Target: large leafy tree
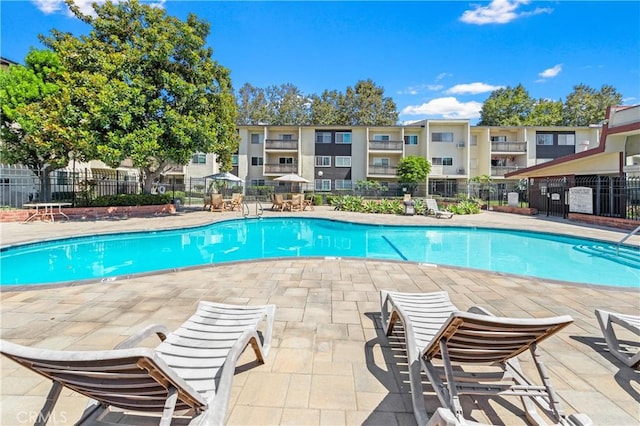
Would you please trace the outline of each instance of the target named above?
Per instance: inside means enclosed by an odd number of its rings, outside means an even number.
[[[239,125],[249,125],[269,123],[270,119],[265,90],[261,88],[255,87],[248,83],[245,83],[238,91],[238,119],[237,121]]]
[[[599,91],[584,84],[580,84],[574,87],[573,92],[567,96],[562,113],[563,115],[563,124],[569,126],[587,126],[591,124],[597,124],[605,119],[606,111],[607,107],[622,104],[622,96],[613,86],[607,85],[603,85]]]
[[[521,84],[513,88],[509,87],[503,88],[493,91],[484,103],[480,112],[480,120],[478,124],[482,126],[521,126],[527,124],[534,104],[534,100],[530,96],[528,92]]]
[[[400,182],[409,186],[409,191],[412,195],[418,184],[424,182],[431,169],[431,163],[423,157],[419,156],[408,156],[399,160],[399,161],[396,167],[396,173]]]
[[[309,120],[308,107],[308,101],[306,97],[295,85],[289,83],[278,86],[271,86],[266,89],[267,99],[267,103],[269,108],[271,119],[269,124],[276,125],[307,125]]]
[[[0,154],[3,162],[11,164],[21,164],[30,168],[40,179],[42,200],[48,200],[48,178],[51,171],[65,167],[74,153],[77,158],[84,159],[84,149],[80,147],[84,141],[82,131],[74,127],[68,128],[63,124],[74,116],[74,110],[68,106],[68,89],[65,84],[66,73],[58,55],[48,50],[31,50],[25,58],[25,66],[15,65],[0,73],[0,103],[1,107],[0,134],[2,141],[0,145]]]
[[[316,125],[335,125],[340,123],[339,116],[339,110],[343,95],[335,90],[326,90],[320,95],[313,95],[310,97],[311,101],[310,110],[310,123]]]
[[[532,106],[529,117],[527,119],[525,124],[535,126],[559,126],[563,124],[562,112],[563,104],[561,100],[556,101],[544,99],[540,99]]]
[[[153,182],[174,164],[186,164],[194,152],[214,152],[223,171],[231,169],[231,156],[237,150],[238,140],[235,125],[237,110],[228,70],[212,59],[212,50],[205,45],[210,25],[191,13],[185,21],[166,15],[164,10],[130,0],[117,3],[107,2],[102,5],[94,4],[95,17],[82,14],[71,0],[67,0],[67,4],[75,15],[91,27],[90,34],[79,37],[54,30],[42,41],[59,55],[68,73],[69,87],[69,102],[77,111],[75,123],[59,123],[67,126],[74,125],[86,131],[92,140],[97,157],[113,168],[127,158],[142,171],[145,192],[150,192]]]
[[[366,125],[385,126],[397,124],[398,116],[395,102],[389,97],[384,97],[384,88],[375,84],[371,79],[358,81],[354,87],[348,87],[341,101],[339,119],[339,124],[350,125]]]

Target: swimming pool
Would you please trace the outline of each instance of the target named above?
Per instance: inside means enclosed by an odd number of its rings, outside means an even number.
[[[349,257],[406,261],[464,267],[580,283],[640,288],[640,249],[624,245],[617,256],[615,244],[589,239],[581,239],[553,234],[486,228],[372,225],[313,218],[253,218],[224,221],[197,227],[172,230],[136,232],[70,238],[6,247],[0,250],[0,284],[4,286],[104,280],[166,270],[173,270],[234,261],[302,256],[315,257]]]

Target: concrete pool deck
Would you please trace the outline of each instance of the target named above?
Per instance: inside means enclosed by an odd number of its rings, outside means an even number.
[[[227,419],[228,424],[294,424],[299,425],[414,424],[404,356],[394,337],[387,341],[379,328],[379,289],[420,292],[446,290],[460,310],[480,304],[498,315],[532,317],[570,314],[576,322],[539,346],[566,413],[585,412],[597,425],[637,425],[640,421],[640,372],[625,367],[608,353],[593,312],[596,307],[640,315],[640,294],[638,290],[579,285],[458,268],[428,266],[409,263],[339,259],[286,259],[232,264],[77,286],[0,292],[0,337],[16,343],[43,348],[79,350],[107,350],[150,323],[161,323],[173,330],[192,314],[199,300],[246,304],[272,303],[277,305],[274,345],[265,365],[239,368],[235,377]],[[353,214],[319,207],[314,211],[288,214],[377,223],[479,226],[547,231],[618,242],[626,232],[551,219],[490,212],[469,216],[457,216],[450,220],[410,216]],[[238,217],[238,213],[217,213],[187,211],[166,217],[44,223],[1,223],[0,240],[2,245],[74,235],[193,226],[225,218]],[[50,382],[3,357],[0,361],[0,424],[5,425],[31,424],[44,403]],[[465,399],[462,403],[470,418],[495,424],[524,424],[518,402],[510,399],[493,401]],[[88,399],[65,389],[49,424],[73,424],[80,416]],[[439,405],[434,393],[425,385],[425,399],[430,413]],[[533,365],[525,355],[520,363],[527,372]],[[246,351],[238,365],[251,361],[250,351]],[[282,214],[265,210],[265,217]],[[628,242],[640,245],[637,235]],[[150,339],[145,344],[152,347],[157,343]]]

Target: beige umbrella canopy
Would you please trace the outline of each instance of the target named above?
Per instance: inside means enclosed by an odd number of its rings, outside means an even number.
[[[290,173],[292,174],[287,174],[276,178],[273,180],[277,181],[295,183],[309,183],[310,181],[294,173]]]
[[[292,192],[292,188],[294,183],[296,184],[305,183],[310,183],[310,181],[294,173],[290,173],[292,174],[288,174],[275,178],[274,181],[285,182],[290,182],[289,191]]]

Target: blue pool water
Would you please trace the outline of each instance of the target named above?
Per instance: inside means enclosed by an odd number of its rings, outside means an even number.
[[[7,247],[0,251],[0,282],[2,286],[101,280],[144,273],[244,260],[303,256],[322,257],[350,257],[398,260],[465,267],[573,282],[640,288],[640,250],[626,245],[617,256],[615,244],[593,240],[530,232],[481,228],[368,225],[321,219],[297,218],[264,218],[231,220],[198,227],[174,230],[114,234],[72,238]]]

